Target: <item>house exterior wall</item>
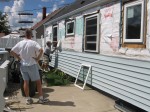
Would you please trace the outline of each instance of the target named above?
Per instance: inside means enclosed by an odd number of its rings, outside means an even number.
[[[113,53],[117,52],[119,47],[119,32],[120,16],[120,3],[117,3],[112,5],[110,4],[109,4],[105,6],[100,11],[101,16],[100,19],[100,23],[101,27],[100,32],[101,35],[100,36],[101,39],[100,44],[100,51],[102,54],[106,54]]]
[[[148,16],[147,21],[147,49],[150,49],[150,0],[148,0],[147,9],[148,9],[147,16]]]
[[[146,38],[146,48],[135,48],[119,47],[119,41],[120,37],[119,33],[120,27],[120,3],[118,2],[108,4],[103,6],[99,6],[94,8],[78,14],[71,17],[69,18],[73,18],[75,21],[75,35],[67,37],[66,38],[65,29],[65,20],[60,20],[58,23],[58,40],[61,40],[62,44],[62,48],[63,50],[74,51],[82,52],[83,51],[84,43],[84,16],[95,12],[98,10],[100,10],[99,15],[100,19],[99,20],[100,27],[99,32],[100,33],[99,40],[100,38],[99,45],[99,54],[111,55],[137,59],[150,60],[150,51],[149,53],[150,45],[150,38],[149,34],[150,30],[149,25],[150,18],[149,20],[150,13],[149,2],[148,0],[147,7],[147,19]],[[52,41],[52,30],[50,30],[51,38],[50,40]],[[121,43],[122,45],[122,40]]]
[[[37,39],[41,39],[42,34],[44,37],[44,25],[41,25],[41,26],[36,29],[35,28],[36,33],[36,37]]]
[[[119,27],[120,21],[120,2],[115,2],[102,6],[98,6],[94,8],[78,14],[67,18],[73,18],[75,21],[75,36],[65,37],[65,20],[61,20],[57,22],[59,30],[58,31],[58,37],[62,44],[62,52],[56,52],[53,56],[52,61],[50,64],[51,66],[56,67],[68,74],[74,77],[76,77],[78,71],[81,64],[89,64],[93,67],[87,83],[97,88],[117,97],[130,103],[147,111],[150,111],[150,71],[149,66],[150,68],[150,54],[149,50],[150,44],[150,35],[149,37],[150,31],[150,0],[147,3],[148,14],[147,12],[147,29],[146,44],[146,48],[131,48],[119,47],[119,42],[120,34],[119,36],[120,25]],[[99,9],[99,16],[100,18],[98,23],[100,26],[99,33],[100,31],[99,52],[96,54],[89,53],[83,51],[84,45],[84,16],[90,14],[97,12]],[[48,26],[52,28],[52,25]]]
[[[74,77],[76,77],[78,73],[81,64],[87,64],[92,66],[92,70],[89,76],[88,81],[87,83],[99,89],[119,98],[132,104],[145,110],[150,111],[150,62],[148,61],[135,60],[126,58],[108,56],[104,55],[98,55],[86,53],[77,52],[69,51],[64,51],[53,54],[53,56],[52,61],[50,65],[57,68]]]

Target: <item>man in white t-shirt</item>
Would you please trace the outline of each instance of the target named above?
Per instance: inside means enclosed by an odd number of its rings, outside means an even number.
[[[32,37],[32,31],[28,29],[27,29],[25,33],[26,38],[15,45],[12,49],[10,53],[21,62],[20,70],[24,81],[24,89],[26,97],[26,104],[30,104],[34,102],[33,101],[29,96],[29,80],[34,81],[36,81],[38,93],[39,93],[39,103],[44,103],[48,101],[48,100],[43,98],[43,95],[41,82],[40,78],[39,71],[37,63],[41,57],[43,53],[43,49],[41,48],[39,44],[31,39]]]

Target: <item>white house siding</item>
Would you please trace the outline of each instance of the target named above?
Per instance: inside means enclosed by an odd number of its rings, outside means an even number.
[[[88,84],[89,84],[99,89],[117,97],[132,104],[145,110],[150,111],[150,62],[146,61],[136,60],[125,58],[117,57],[102,55],[88,53],[84,53],[67,51],[64,51],[53,54],[51,65],[51,66],[56,67],[66,73],[74,77],[76,77],[76,76],[81,64],[88,64],[92,66],[92,70],[89,76],[88,80]]]

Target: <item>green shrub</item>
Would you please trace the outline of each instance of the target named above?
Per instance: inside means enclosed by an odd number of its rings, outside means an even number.
[[[69,79],[70,81],[70,76],[69,76],[63,72],[57,69],[52,70],[50,72],[46,73],[45,74],[45,81],[47,82],[47,86],[55,86],[66,85],[70,83]]]

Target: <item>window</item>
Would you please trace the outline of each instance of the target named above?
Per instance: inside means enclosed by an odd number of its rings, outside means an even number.
[[[74,24],[75,24],[74,20],[72,21],[70,21],[66,22],[66,34],[67,36],[72,35],[74,35]]]
[[[143,38],[144,34],[143,36],[144,33],[142,32],[145,30],[143,30],[144,10],[144,2],[142,1],[136,1],[138,2],[134,2],[126,4],[125,3],[124,10],[124,28],[123,39],[124,43],[142,43],[144,39]]]
[[[53,47],[56,47],[57,45],[57,38],[58,26],[56,25],[57,26],[53,26]]]
[[[84,47],[84,51],[94,52],[98,52],[98,48],[99,36],[99,24],[98,20],[99,20],[98,14],[94,15],[85,17],[85,34]]]

